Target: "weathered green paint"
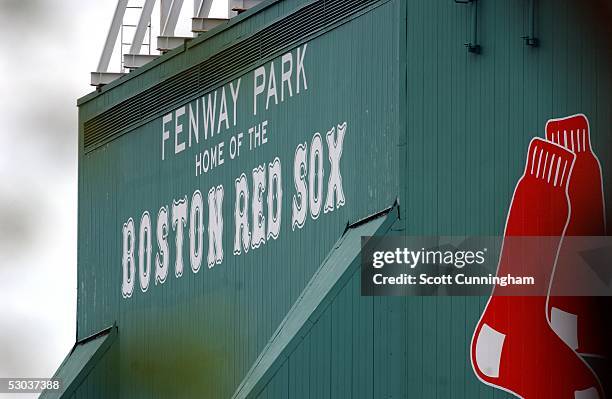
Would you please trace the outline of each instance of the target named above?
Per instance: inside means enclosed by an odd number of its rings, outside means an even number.
[[[602,163],[610,216],[612,100],[610,32],[596,5],[569,1],[538,0],[537,33],[541,46],[529,49],[520,37],[527,33],[528,1],[479,0],[479,40],[484,53],[472,55],[462,46],[470,38],[470,7],[447,0],[375,1],[355,14],[304,37],[232,74],[204,91],[168,102],[164,97],[150,105],[155,112],[96,149],[84,151],[84,124],[146,89],[157,87],[169,78],[202,62],[235,42],[245,39],[311,3],[305,0],[272,1],[197,39],[79,102],[79,178],[78,335],[81,339],[116,321],[120,337],[73,397],[231,397],[286,315],[343,232],[347,224],[389,207],[399,197],[401,219],[393,226],[393,233],[462,235],[467,234],[501,234],[513,187],[521,172],[528,141],[543,132],[546,119],[581,112],[590,118],[593,146]],[[471,369],[468,350],[471,334],[487,298],[368,298],[359,296],[359,274],[354,275],[277,369],[262,392],[261,398],[390,397],[439,398],[507,397],[478,382]],[[132,216],[137,228],[143,211],[150,212],[154,231],[158,208],[199,189],[204,197],[204,228],[208,223],[206,196],[211,186],[224,185],[224,262],[194,273],[190,269],[188,223],[183,246],[184,271],[181,278],[174,277],[173,254],[166,282],[156,285],[153,274],[147,293],[140,290],[137,279],[131,299],[122,297],[122,225]],[[314,221],[309,215],[303,228],[292,231],[293,162],[296,146],[345,121],[347,129],[341,165],[346,204]],[[280,237],[237,257],[233,255],[235,178],[279,156],[282,164],[283,204]],[[162,117],[178,108],[242,76],[237,127],[161,161]],[[308,44],[305,62],[309,89],[255,117],[252,112],[253,70],[272,61],[280,65],[280,55]],[[269,143],[197,178],[193,172],[195,153],[263,120],[269,120]],[[169,229],[169,246],[174,255],[174,231]],[[157,246],[153,235],[153,273]],[[325,158],[325,177],[329,176],[329,164]],[[204,257],[209,246],[204,234]]]

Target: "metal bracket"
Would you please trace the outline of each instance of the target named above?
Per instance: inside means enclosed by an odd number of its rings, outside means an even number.
[[[482,49],[478,42],[477,36],[478,8],[478,4],[477,0],[453,0],[458,4],[470,4],[472,8],[472,36],[470,42],[464,44],[469,53],[480,54]]]
[[[534,47],[538,47],[539,45],[539,41],[537,38],[528,36],[522,36],[521,38],[525,40],[525,44],[528,46]]]
[[[533,47],[539,47],[539,40],[535,36],[535,17],[536,9],[535,0],[530,0],[529,9],[529,31],[527,35],[520,37],[525,40],[525,45]]]
[[[213,29],[222,24],[228,21],[228,19],[216,18],[205,18],[193,17],[192,20],[192,29],[191,29],[193,33],[203,33]]]
[[[476,54],[481,54],[481,46],[477,44],[468,43],[464,43],[464,46],[467,47],[468,52]]]
[[[206,32],[220,25],[228,20],[228,18],[210,18],[210,12],[213,0],[194,0],[194,16],[192,19],[192,32],[196,34]],[[231,2],[232,1],[228,1],[228,7]]]
[[[264,0],[230,0],[230,3],[234,3],[232,7],[231,6],[231,11],[233,11],[239,14],[248,10],[249,9],[254,7],[261,3]]]

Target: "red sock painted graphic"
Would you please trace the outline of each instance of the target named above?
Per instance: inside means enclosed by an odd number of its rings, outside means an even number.
[[[600,385],[591,370],[582,359],[563,342],[550,327],[546,318],[546,296],[504,296],[504,287],[496,286],[474,333],[471,346],[471,360],[475,373],[485,383],[507,391],[526,399],[537,398],[573,399],[602,397]],[[519,275],[525,271],[533,271],[538,284],[547,286],[553,273],[559,245],[568,221],[569,209],[567,186],[574,158],[571,152],[559,146],[541,139],[533,139],[530,145],[525,171],[515,190],[507,220],[503,246],[497,271],[498,275],[514,274]],[[508,238],[529,236],[530,240],[514,240]],[[542,241],[536,237],[546,236]]]
[[[601,166],[591,147],[589,125],[586,115],[578,114],[566,118],[549,120],[546,125],[546,138],[566,148],[576,155],[568,190],[571,207],[571,214],[566,233],[566,237],[577,236],[605,236],[605,216]],[[572,265],[569,245],[562,245],[548,303],[548,315],[553,330],[573,349],[580,353],[602,356],[608,356],[607,341],[604,314],[610,310],[605,308],[610,299],[601,297],[590,297],[554,296],[561,293],[560,282],[556,286],[554,281],[569,282],[581,277],[576,274],[581,272]]]

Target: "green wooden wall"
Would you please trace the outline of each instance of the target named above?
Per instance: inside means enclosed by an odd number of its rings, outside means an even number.
[[[401,219],[394,228],[396,233],[432,235],[501,235],[512,191],[521,173],[528,142],[535,135],[543,136],[546,119],[582,112],[590,118],[593,146],[603,165],[608,213],[611,217],[612,93],[612,47],[602,2],[537,0],[536,33],[541,46],[530,49],[521,39],[528,31],[528,0],[478,0],[478,38],[483,54],[469,54],[463,45],[471,36],[471,5],[460,5],[450,0],[381,1],[226,78],[221,84],[242,76],[242,96],[252,91],[252,69],[308,42],[308,90],[265,113],[270,123],[270,144],[198,179],[191,174],[193,149],[160,165],[159,156],[160,117],[183,103],[155,102],[158,112],[92,152],[84,152],[84,123],[137,93],[157,84],[311,2],[288,0],[274,2],[229,27],[138,71],[133,77],[80,100],[78,304],[78,335],[84,337],[116,321],[119,328],[116,357],[118,364],[102,361],[75,397],[108,397],[98,389],[102,380],[116,383],[118,397],[230,397],[278,325],[347,224],[389,206],[399,196]],[[499,398],[507,396],[478,382],[469,363],[469,341],[487,298],[361,298],[357,273],[266,387],[261,398]],[[216,184],[224,184],[224,263],[192,273],[189,266],[188,237],[184,245],[185,274],[174,278],[172,265],[166,282],[143,293],[136,284],[132,298],[121,297],[121,226],[130,216],[137,220],[145,209],[155,216],[159,207],[199,189],[204,194]],[[296,145],[346,119],[348,126],[341,166],[347,205],[315,221],[309,218],[301,232],[290,231],[293,160]],[[233,256],[233,179],[278,155],[282,160],[284,198],[281,237],[238,257]],[[259,120],[247,111],[239,116],[239,128],[248,127]],[[247,95],[242,106],[252,106]]]

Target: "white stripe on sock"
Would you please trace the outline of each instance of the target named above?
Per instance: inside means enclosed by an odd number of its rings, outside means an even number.
[[[537,146],[538,145],[534,146],[533,155],[532,157],[531,168],[530,174],[533,175],[535,163],[535,159],[537,151]]]
[[[557,184],[558,179],[559,175],[561,162],[561,158],[559,157],[557,160],[557,166],[555,175],[554,182],[553,186],[556,186]]]
[[[539,155],[537,168],[536,173],[536,178],[540,177],[539,176],[541,162],[542,158],[543,150],[544,149],[540,150],[540,154]]]
[[[547,182],[550,183],[551,179],[552,171],[554,167],[555,154],[552,154],[551,158],[551,162],[549,167],[548,170]]]
[[[561,186],[565,185],[564,184],[566,168],[567,168],[567,161],[564,162],[563,171],[561,177],[560,187]]]

